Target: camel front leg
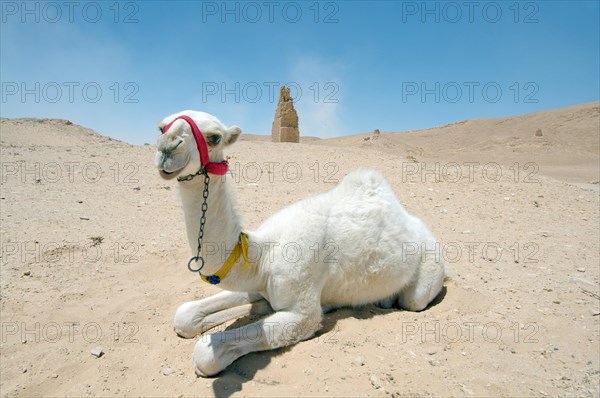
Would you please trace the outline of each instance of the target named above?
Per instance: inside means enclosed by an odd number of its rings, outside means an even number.
[[[199,333],[203,333],[207,330],[231,320],[253,315],[259,315],[259,316],[271,314],[273,311],[268,301],[264,299],[262,299],[252,303],[234,307],[211,314],[207,315],[202,322],[202,329]]]
[[[308,316],[296,312],[282,311],[277,312],[260,321],[238,328],[203,336],[196,344],[193,354],[193,361],[197,376],[207,377],[216,375],[238,358],[251,352],[268,350],[290,345],[309,338],[320,328],[321,310],[320,307]]]
[[[240,292],[222,291],[222,292],[201,300],[187,302],[181,305],[177,310],[174,319],[174,330],[180,336],[186,338],[192,338],[215,326],[234,318],[231,317],[243,316],[247,311],[251,311],[251,307],[247,308],[245,312],[233,311],[226,313],[221,316],[211,316],[211,315],[240,306],[254,303],[260,300],[266,301],[259,295]],[[264,303],[260,303],[258,309],[264,308]]]

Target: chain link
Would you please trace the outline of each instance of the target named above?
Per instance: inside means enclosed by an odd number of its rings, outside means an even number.
[[[204,175],[204,180],[203,201],[201,209],[202,213],[200,219],[200,225],[199,230],[197,252],[196,256],[191,257],[188,263],[188,269],[192,272],[197,272],[201,275],[201,271],[204,266],[205,262],[204,258],[201,256],[202,240],[203,240],[204,228],[206,221],[206,214],[208,209],[207,198],[208,200],[210,177],[203,167],[199,172],[193,175],[186,176],[186,178],[179,181],[185,181],[190,180],[197,175]],[[198,268],[192,268],[192,262],[199,262],[200,264]]]

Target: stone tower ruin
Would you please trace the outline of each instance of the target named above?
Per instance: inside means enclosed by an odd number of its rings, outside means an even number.
[[[290,94],[290,88],[281,85],[279,98],[272,127],[272,142],[291,142],[298,143],[299,139],[298,116],[293,105],[293,99]]]

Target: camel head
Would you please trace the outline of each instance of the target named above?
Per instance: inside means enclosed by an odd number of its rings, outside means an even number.
[[[238,126],[225,127],[216,117],[203,112],[189,111],[184,111],[165,118],[157,125],[161,133],[157,141],[157,152],[155,158],[155,164],[159,171],[160,176],[164,179],[169,180],[180,175],[195,174],[201,167],[200,154],[191,126],[183,119],[176,120],[163,135],[163,129],[176,118],[183,115],[189,116],[196,124],[205,140],[211,162],[218,162],[223,160],[222,150],[236,141],[242,132]]]

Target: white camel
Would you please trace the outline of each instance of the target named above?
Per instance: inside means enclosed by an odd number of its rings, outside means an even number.
[[[178,178],[189,244],[195,255],[187,266],[195,270],[204,262],[200,273],[205,281],[219,284],[224,291],[202,300],[184,303],[175,311],[174,326],[176,333],[190,339],[217,325],[248,314],[269,315],[258,321],[236,329],[221,331],[200,338],[194,349],[193,358],[196,374],[206,377],[216,375],[238,358],[248,353],[286,346],[309,338],[319,330],[323,309],[374,303],[390,307],[395,304],[406,310],[422,311],[441,292],[444,276],[444,265],[438,253],[432,253],[439,245],[423,222],[406,212],[383,177],[377,171],[360,169],[349,174],[332,190],[304,199],[281,210],[270,217],[255,231],[243,231],[235,207],[230,179],[224,173],[223,149],[235,142],[242,132],[238,126],[226,127],[215,117],[203,112],[185,111],[167,117],[158,125],[162,133],[157,142],[156,166],[164,179]],[[206,182],[208,187],[201,252],[198,246]],[[207,169],[210,180],[201,172]]]

